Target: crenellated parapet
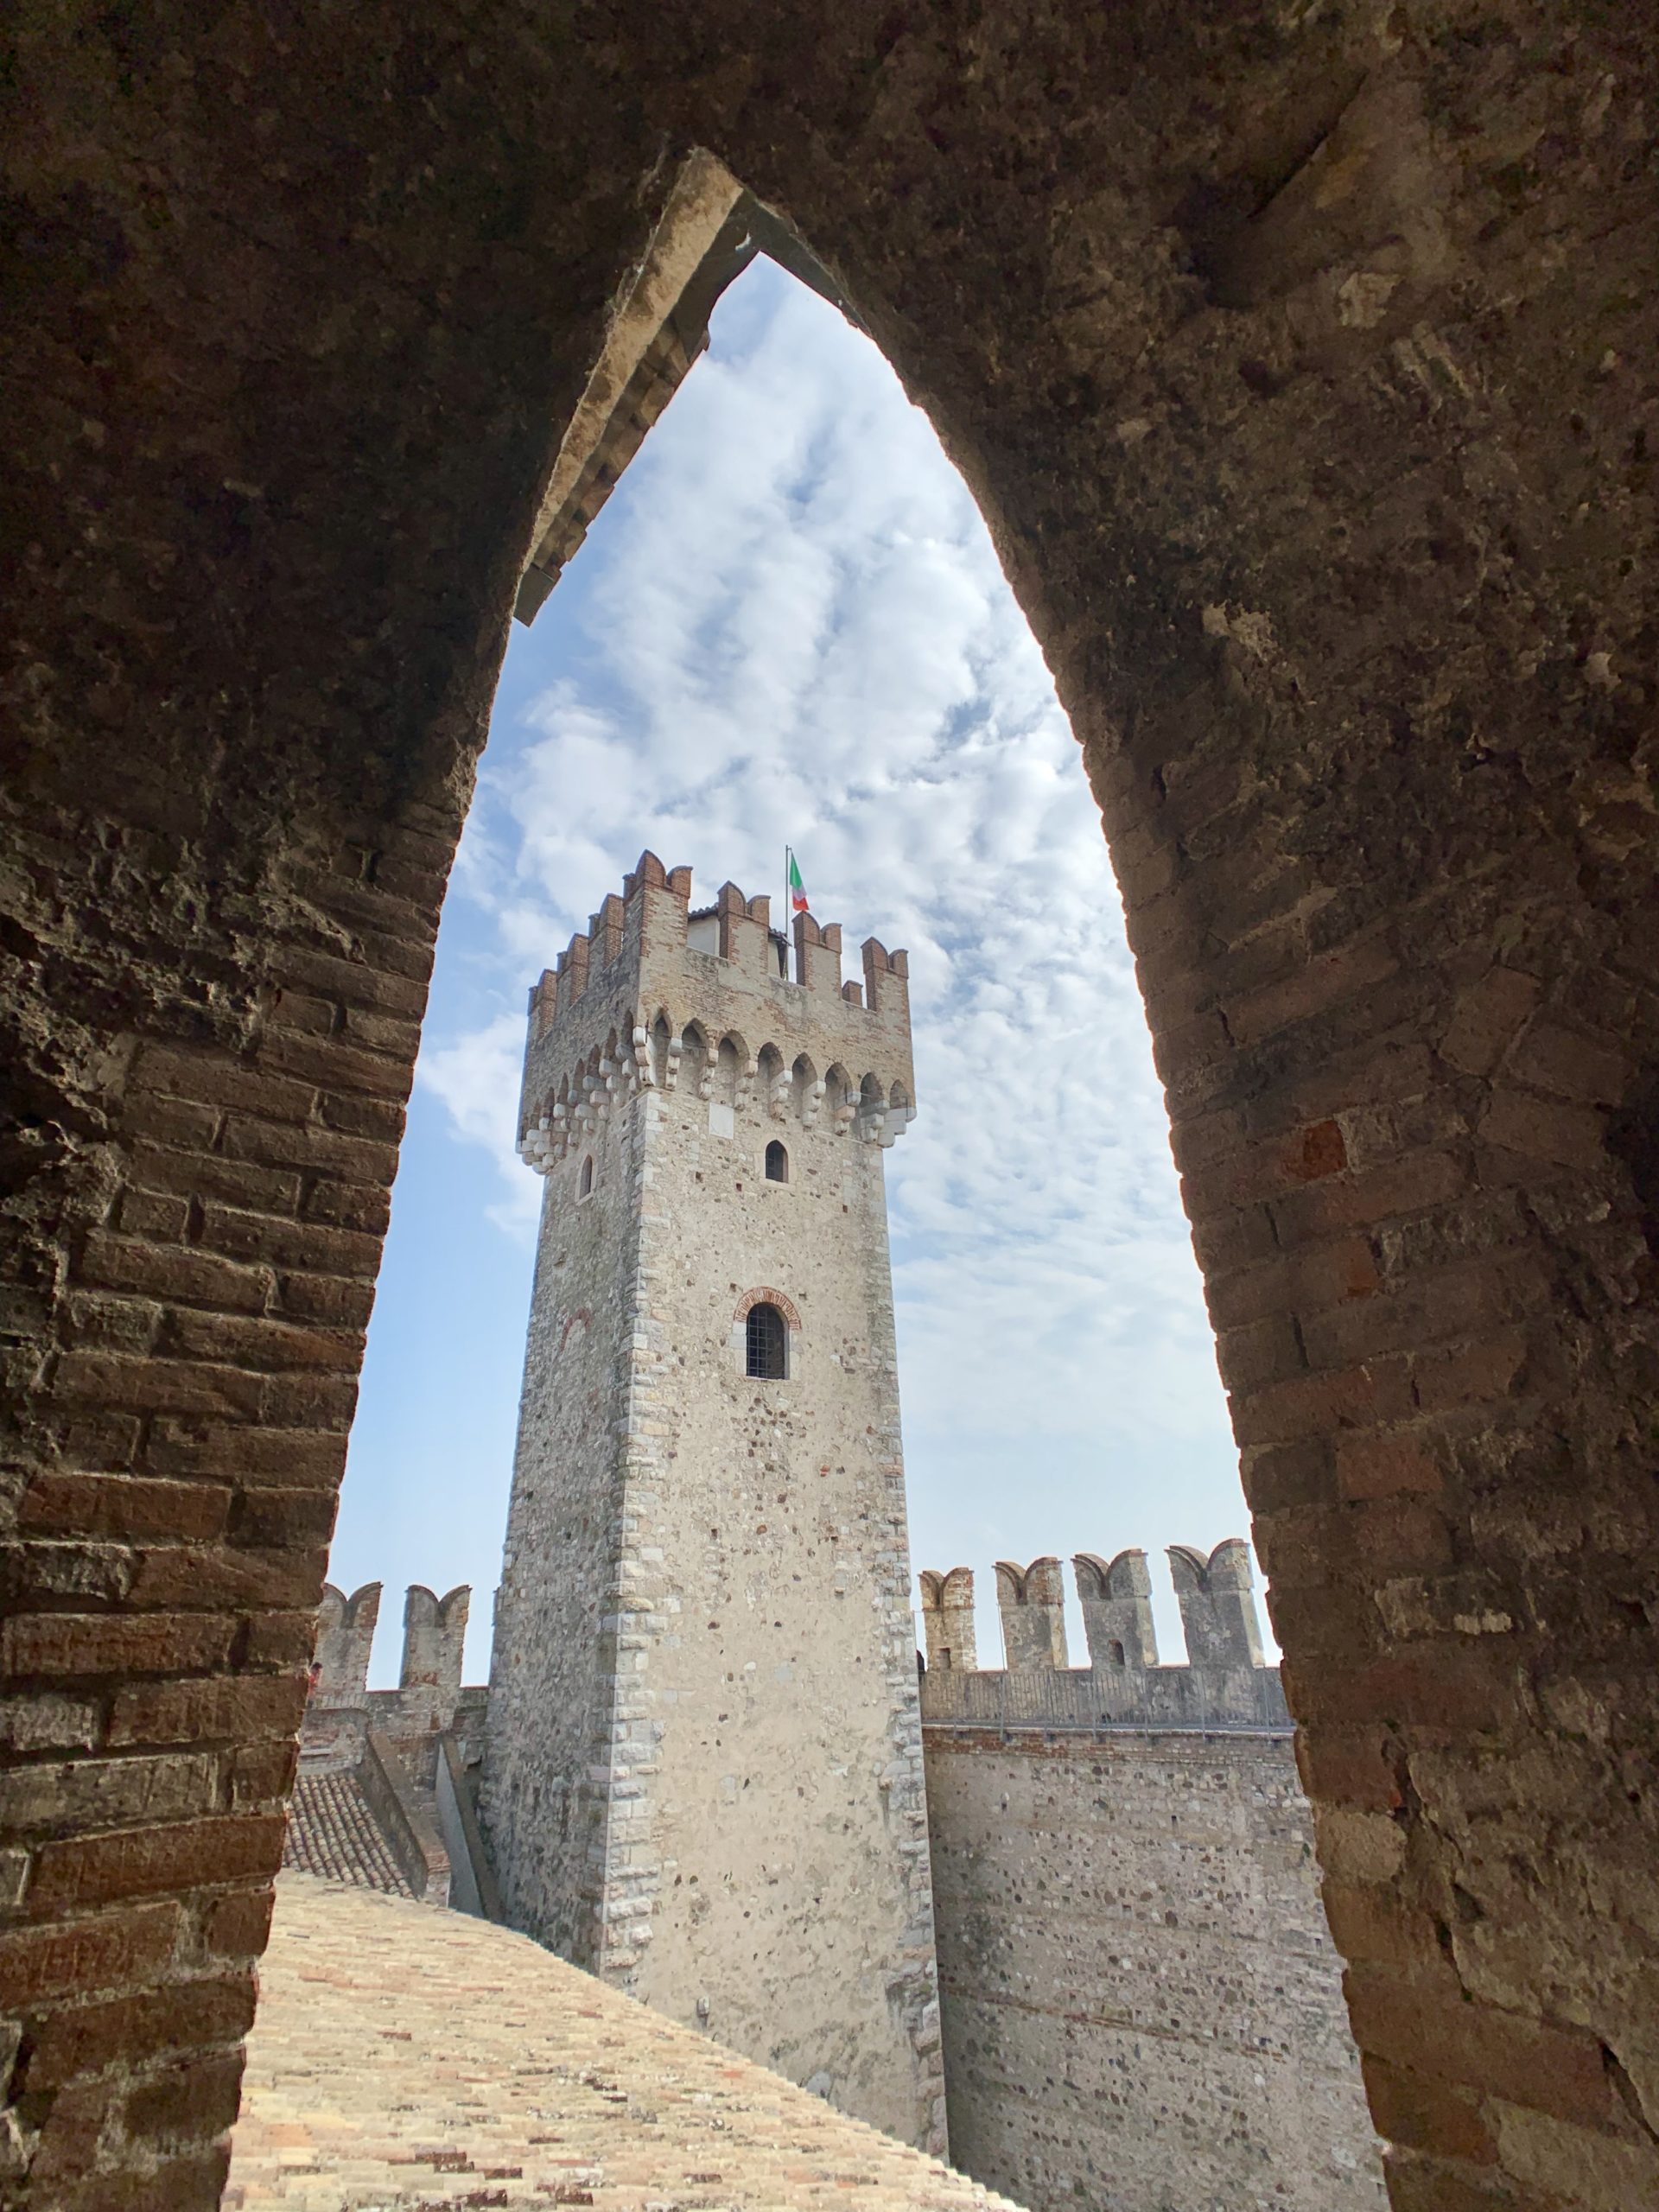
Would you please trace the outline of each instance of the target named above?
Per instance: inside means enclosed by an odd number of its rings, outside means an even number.
[[[998,1669],[976,1666],[973,1630],[974,1576],[967,1567],[920,1575],[925,1659],[920,1701],[925,1725],[976,1727],[1129,1727],[1283,1732],[1290,1726],[1277,1668],[1266,1662],[1255,1609],[1249,1547],[1240,1539],[1228,1539],[1209,1554],[1179,1545],[1168,1552],[1187,1648],[1185,1665],[1160,1665],[1146,1554],[1127,1549],[1109,1560],[1092,1554],[1075,1554],[1072,1568],[1090,1653],[1086,1668],[1069,1664],[1064,1616],[1064,1577],[1059,1559],[1046,1555],[1025,1567],[999,1561],[995,1571],[1006,1663]]]
[[[367,1699],[367,1678],[383,1586],[376,1581],[347,1595],[327,1582],[319,1607],[310,1700],[321,1707],[346,1708],[365,1706]]]
[[[958,1567],[944,1575],[924,1570],[918,1577],[922,1596],[922,1615],[927,1668],[932,1671],[977,1669],[976,1634],[974,1610],[974,1584],[971,1570]]]
[[[1249,1550],[1242,1539],[1224,1540],[1206,1559],[1200,1551],[1184,1546],[1169,1547],[1168,1555],[1190,1660],[1193,1664],[1218,1668],[1260,1668],[1265,1663],[1255,1604]]]
[[[480,1733],[484,1689],[462,1688],[463,1651],[470,1605],[470,1586],[459,1586],[441,1598],[425,1586],[410,1586],[406,1594],[399,1684],[396,1690],[371,1690],[366,1686],[383,1588],[377,1581],[347,1596],[327,1584],[320,1606],[312,1675],[302,1731],[302,1764],[311,1771],[356,1765],[362,1758],[368,1732],[373,1730],[407,1752],[416,1747],[423,1768],[430,1766],[431,1747],[441,1735],[457,1731],[470,1738]]]
[[[997,1598],[1007,1669],[1019,1671],[1033,1669],[1066,1669],[1068,1658],[1064,1614],[1065,1591],[1061,1563],[1056,1556],[1043,1556],[1023,1570],[1013,1562],[999,1561],[995,1567]]]
[[[470,1586],[458,1586],[440,1599],[428,1586],[416,1585],[407,1591],[399,1688],[406,1727],[416,1726],[423,1715],[428,1731],[441,1731],[450,1725],[461,1694],[464,1644],[470,1609]]]
[[[1141,1670],[1159,1664],[1151,1603],[1151,1586],[1145,1552],[1130,1548],[1117,1554],[1109,1562],[1090,1553],[1075,1555],[1074,1573],[1091,1666]]]
[[[724,883],[709,906],[692,908],[690,868],[669,869],[649,850],[532,988],[519,1118],[519,1154],[541,1174],[588,1150],[607,1121],[646,1091],[688,1094],[715,1108],[819,1129],[854,1141],[891,1145],[915,1113],[906,955],[869,938],[861,947],[862,982],[841,979],[842,930],[803,912],[794,918],[793,944],[772,924],[770,899]]]

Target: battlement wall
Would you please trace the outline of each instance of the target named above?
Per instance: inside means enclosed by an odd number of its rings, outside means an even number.
[[[1071,1561],[1090,1663],[1069,1662],[1063,1563],[1053,1554],[995,1568],[1005,1666],[976,1664],[971,1570],[921,1573],[922,1715],[950,2145],[962,2169],[1035,2212],[1073,2212],[1077,2201],[1164,2206],[1175,2174],[1182,2206],[1275,2207],[1275,2212],[1384,2212],[1380,2170],[1314,1867],[1312,1830],[1277,1669],[1264,1661],[1247,1545],[1231,1538],[1208,1553],[1175,1545],[1168,1552],[1188,1656],[1185,1665],[1160,1664],[1145,1553],[1077,1554]]]
[[[461,1684],[463,1648],[470,1607],[470,1586],[459,1586],[441,1598],[425,1586],[410,1586],[406,1594],[399,1686],[393,1690],[369,1690],[367,1681],[383,1588],[377,1581],[348,1595],[327,1583],[319,1608],[317,1641],[301,1738],[301,1767],[311,1774],[358,1768],[365,1759],[370,1731],[388,1738],[413,1763],[417,1780],[429,1788],[440,1736],[461,1733],[473,1758],[481,1739],[486,1688]]]
[[[668,869],[648,851],[531,990],[519,1121],[519,1154],[543,1173],[592,1135],[601,1118],[641,1091],[688,1086],[711,1103],[847,1131],[868,1141],[892,1143],[915,1111],[906,953],[868,938],[861,948],[862,982],[842,982],[840,925],[819,924],[809,912],[794,918],[792,964],[788,940],[771,925],[771,900],[723,884],[713,905],[692,914],[690,868]]]
[[[925,1756],[951,2158],[975,2178],[1036,2212],[1074,2212],[1077,2204],[1287,2212],[1386,2212],[1379,2164],[1313,1858],[1312,1821],[1288,1740],[1279,1732],[1072,1726],[925,1726]]]
[[[924,1726],[989,1729],[1042,1728],[1234,1731],[1290,1734],[1291,1724],[1277,1669],[1264,1661],[1248,1548],[1241,1539],[1228,1539],[1207,1555],[1183,1545],[1168,1549],[1189,1658],[1185,1665],[1160,1665],[1145,1553],[1127,1549],[1109,1561],[1092,1553],[1074,1555],[1073,1571],[1089,1649],[1088,1667],[1069,1664],[1062,1562],[1048,1554],[1024,1567],[1004,1560],[995,1569],[1006,1663],[1001,1669],[978,1667],[974,1637],[974,1576],[967,1567],[920,1575],[925,1664],[920,1698]]]

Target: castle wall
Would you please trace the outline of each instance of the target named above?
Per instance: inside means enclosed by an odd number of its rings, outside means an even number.
[[[1421,6],[758,9],[714,0],[559,16],[405,1],[291,10],[150,7],[20,13],[8,137],[28,293],[8,322],[5,492],[16,502],[6,635],[7,1512],[4,1885],[3,2186],[38,2207],[123,2194],[197,2212],[216,2198],[331,1525],[444,885],[548,469],[688,146],[713,147],[825,257],[972,486],[1072,719],[1110,842],[1319,1819],[1329,1898],[1403,2207],[1488,2197],[1618,2211],[1659,2196],[1653,1814],[1656,1343],[1653,688],[1659,220],[1649,152],[1659,66],[1649,9],[1513,0]],[[987,1109],[1018,1116],[1018,1067]]]
[[[582,1205],[560,1205],[550,1188],[540,1229],[512,1490],[497,1605],[481,1810],[509,1920],[580,1965],[598,1971],[606,1966],[606,1937],[630,1899],[618,1894],[611,1832],[632,1785],[613,1756],[621,1565],[626,1547],[631,1343],[634,1319],[639,1131],[637,1122],[607,1120],[584,1155],[594,1158],[594,1190]]]
[[[461,1680],[471,1593],[469,1586],[458,1586],[441,1599],[423,1585],[410,1586],[405,1597],[399,1685],[396,1689],[369,1690],[366,1684],[383,1586],[374,1582],[347,1596],[331,1584],[325,1584],[317,1618],[315,1653],[301,1730],[300,1765],[310,1775],[354,1769],[365,1760],[370,1732],[378,1733],[391,1743],[420,1789],[434,1789],[440,1735],[454,1734],[463,1764],[475,1764],[480,1755],[487,1694],[482,1685],[463,1689]]]
[[[842,992],[836,933],[800,931],[795,980],[784,976],[764,905],[728,889],[688,945],[685,877],[643,861],[624,900],[610,900],[537,995],[526,1063],[524,1149],[546,1172],[546,1195],[487,1729],[482,1814],[511,1919],[647,2002],[709,2032],[903,2139],[943,2145],[944,2111],[880,1135],[907,1119],[911,1073],[901,957],[866,948],[867,1004]],[[744,1319],[758,1296],[789,1316],[788,1376],[753,1381],[744,1371]],[[788,1180],[766,1179],[766,1148],[786,1146]]]
[[[1375,2212],[1382,2203],[1380,2174],[1313,1859],[1312,1823],[1287,1738],[1084,1728],[1020,1732],[928,1726],[926,1768],[952,2158],[976,2179],[1039,2212]]]
[[[954,1663],[946,1647],[944,1597],[971,1604],[972,1577],[923,1576],[925,1629],[936,1652],[921,1700],[952,2158],[984,2183],[1040,2212],[1379,2212],[1382,2180],[1275,1669],[1261,1664],[1246,1552],[1173,1553],[1191,1663],[1158,1666],[1143,1560],[1079,1557],[1091,1666],[1067,1667],[1029,1656],[1043,1647],[1029,1617],[1059,1602],[1058,1562],[998,1569],[1005,1669]]]

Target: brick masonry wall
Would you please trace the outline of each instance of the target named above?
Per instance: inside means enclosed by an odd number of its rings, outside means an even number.
[[[1380,2212],[1382,2171],[1342,1999],[1339,1964],[1319,1904],[1311,1821],[1287,1738],[1096,1729],[992,1731],[929,1725],[925,1738],[952,2156],[967,2172],[1036,2212],[1085,2203],[1103,2212]]]
[[[411,0],[288,17],[157,5],[20,29],[1,137],[26,307],[7,323],[0,531],[19,554],[3,623],[6,1535],[4,1935],[9,2186],[52,2203],[213,2200],[291,1758],[292,1729],[442,886],[551,454],[682,153],[708,146],[810,241],[968,474],[1072,715],[1111,842],[1244,1462],[1338,1942],[1398,2211],[1617,2212],[1659,2192],[1659,2045],[1653,2032],[1656,1513],[1655,804],[1651,756],[1656,232],[1649,139],[1659,66],[1649,10],[1496,0],[1269,8],[844,5],[810,18],[715,1],[607,10],[601,37]]]
[[[156,955],[124,944],[115,1030],[83,1032],[78,1048],[105,1054],[97,1118],[56,1140],[63,1177],[62,1249],[42,1279],[35,1217],[11,1246],[50,1335],[15,1444],[34,1469],[17,1507],[0,1649],[10,1771],[0,1784],[8,1931],[0,1934],[0,2050],[16,2099],[0,2161],[49,2206],[116,2203],[116,2176],[130,2177],[143,2201],[205,2204],[217,2196],[283,1835],[321,1583],[448,842],[388,822],[330,867],[293,866],[283,898],[287,937],[263,946],[257,986],[221,954],[169,994]],[[150,787],[148,766],[111,791],[136,809],[127,840],[188,873],[204,799]],[[207,907],[253,894],[232,880],[200,893]]]

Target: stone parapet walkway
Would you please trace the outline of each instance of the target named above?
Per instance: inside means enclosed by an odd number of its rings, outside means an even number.
[[[592,2206],[594,2212],[725,2212],[725,2208],[925,2208],[925,2212],[998,2212],[1007,2202],[695,2033],[607,1989],[518,1935],[462,1915],[289,1872],[281,1878],[225,2203],[233,2212],[460,2212],[460,2208]]]

